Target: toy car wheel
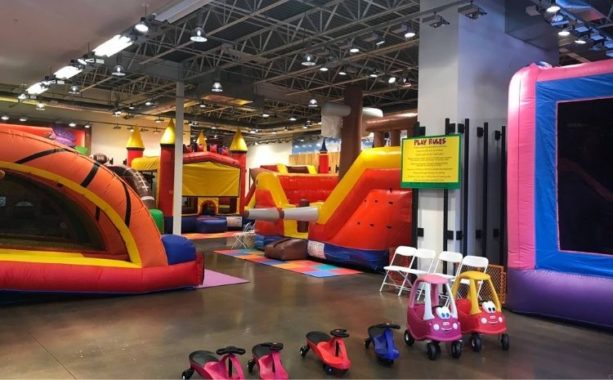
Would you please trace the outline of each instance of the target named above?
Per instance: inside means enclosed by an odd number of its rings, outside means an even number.
[[[404,341],[406,345],[411,346],[414,344],[415,340],[411,335],[409,331],[407,330],[405,330],[404,337]]]
[[[435,360],[437,356],[437,352],[436,345],[432,343],[427,343],[427,347],[426,345],[427,351],[427,355],[430,360]]]
[[[328,375],[332,375],[334,372],[334,368],[326,364],[323,364],[323,368],[326,374]]]
[[[194,370],[190,368],[191,369],[186,370],[182,372],[182,379],[185,380],[190,379],[192,376],[194,372]]]
[[[477,334],[472,334],[470,339],[470,343],[472,348],[474,352],[480,352],[482,345],[481,337]]]
[[[436,351],[437,355],[440,355],[441,353],[441,348],[439,342],[432,342],[432,344],[434,344]]]
[[[462,352],[462,342],[460,341],[454,341],[451,346],[451,356],[456,359],[461,357]]]
[[[501,335],[501,340],[500,338],[502,349],[505,351],[509,350],[510,345],[509,338],[508,334],[505,333]]]
[[[300,353],[302,357],[305,357],[309,350],[310,349],[308,345],[306,346],[302,346],[300,349]]]
[[[254,367],[256,363],[255,364],[255,360],[251,359],[253,360],[249,360],[247,364],[248,370],[249,373],[253,373]]]
[[[394,363],[394,360],[382,358],[379,358],[380,361],[383,365],[390,366]]]
[[[371,342],[371,338],[367,338],[364,340],[365,348],[368,349],[369,347]]]

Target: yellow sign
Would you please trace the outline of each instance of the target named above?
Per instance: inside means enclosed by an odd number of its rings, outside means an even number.
[[[430,136],[425,136],[403,139],[402,144],[402,155],[401,186],[404,188],[427,188],[458,189],[460,186],[460,159],[461,135],[456,135]]]

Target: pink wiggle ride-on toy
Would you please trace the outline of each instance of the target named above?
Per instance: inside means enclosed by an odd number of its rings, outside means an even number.
[[[244,355],[245,349],[232,346],[227,346],[216,351],[216,355],[223,355],[220,360],[213,352],[201,350],[192,352],[189,356],[190,368],[182,372],[182,380],[190,379],[195,370],[203,379],[226,379],[241,380],[245,378],[241,368],[241,364],[235,355]]]
[[[411,290],[407,314],[407,329],[404,335],[406,345],[412,346],[415,341],[430,340],[427,344],[427,355],[430,360],[434,360],[442,352],[439,343],[444,342],[450,343],[452,358],[460,358],[462,351],[462,335],[456,307],[454,300],[450,297],[447,307],[444,302],[439,306],[440,296],[444,288],[450,296],[451,291],[447,279],[441,276],[432,274],[418,276]],[[422,292],[424,296],[423,303],[418,299]]]
[[[349,337],[346,329],[335,329],[330,331],[330,335],[319,331],[312,331],[306,334],[306,345],[300,348],[301,357],[305,357],[309,350],[313,349],[314,353],[322,360],[324,370],[328,375],[337,374],[342,375],[350,368],[351,362],[347,354],[345,344],[343,338]]]
[[[271,380],[276,379],[283,380],[288,379],[288,375],[282,364],[280,356],[280,352],[283,348],[283,343],[274,343],[268,342],[255,345],[252,349],[253,357],[248,363],[248,370],[251,374],[256,364],[259,369],[259,375],[262,380]]]

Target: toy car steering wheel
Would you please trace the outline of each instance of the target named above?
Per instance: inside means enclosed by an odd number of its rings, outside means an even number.
[[[398,324],[390,323],[381,323],[375,326],[375,327],[379,328],[383,328],[383,329],[387,328],[396,329],[400,329],[400,327]]]

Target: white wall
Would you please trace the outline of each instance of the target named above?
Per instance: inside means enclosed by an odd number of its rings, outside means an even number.
[[[93,124],[92,129],[91,154],[102,153],[113,159],[115,164],[121,164],[127,157],[127,151],[125,147],[130,135],[126,127],[119,130],[114,130],[112,126],[108,125],[97,125]],[[156,156],[160,154],[160,147],[159,142],[162,136],[162,132],[155,134],[151,130],[148,132],[140,132],[145,146],[144,156]],[[189,145],[189,133],[187,130],[184,136],[184,143]]]
[[[551,62],[557,62],[557,50],[545,51],[511,37],[505,33],[505,15],[504,2],[496,0],[481,0],[477,2],[488,14],[476,20],[472,20],[458,13],[454,6],[440,13],[451,24],[434,29],[423,23],[420,29],[418,115],[420,123],[425,126],[427,135],[444,134],[444,120],[449,117],[452,122],[462,122],[466,117],[471,120],[469,171],[470,177],[468,231],[463,231],[464,238],[468,240],[468,252],[480,254],[475,236],[475,229],[481,228],[481,184],[482,140],[476,137],[476,126],[482,126],[484,121],[490,122],[490,130],[497,129],[506,124],[508,85],[513,74],[522,67],[536,61],[544,60]],[[424,237],[418,240],[418,246],[441,250],[443,243],[443,190],[420,190],[419,203],[418,226],[424,228]],[[461,231],[461,191],[450,191],[448,230]],[[488,216],[488,246],[493,248],[491,230],[498,225],[498,217],[493,210],[500,204],[500,196],[490,195],[490,204]],[[449,4],[448,0],[433,0],[422,3],[421,10],[426,11],[440,5]],[[491,161],[498,152],[491,131],[489,148]],[[499,168],[490,164],[490,184],[497,180]],[[460,241],[448,240],[448,250],[460,250]]]
[[[287,143],[262,144],[250,146],[247,155],[247,169],[257,167],[261,165],[282,164],[289,164],[289,157],[292,152],[292,144],[288,142]],[[249,178],[247,178],[247,183],[246,188],[249,189]]]

